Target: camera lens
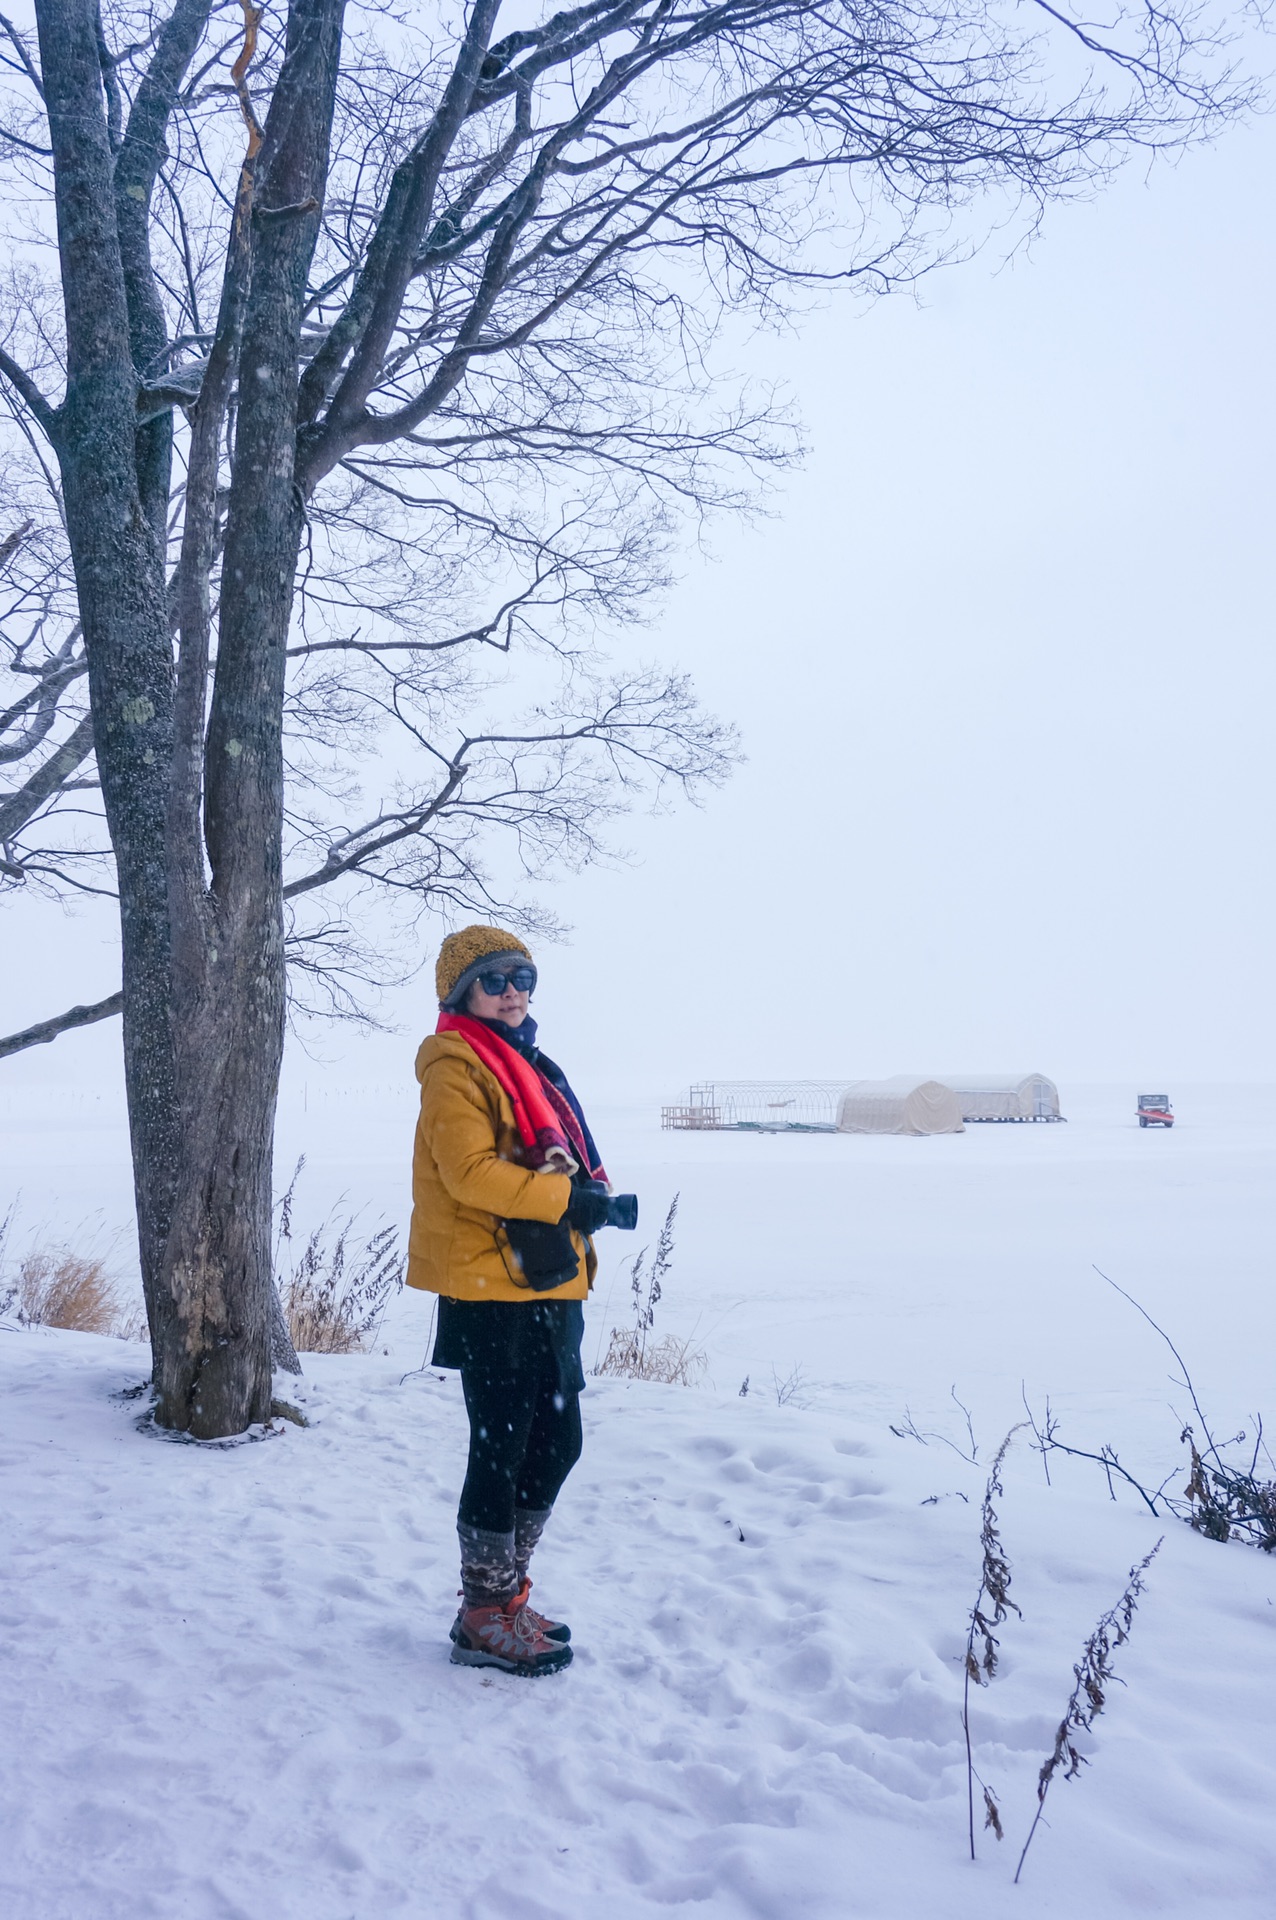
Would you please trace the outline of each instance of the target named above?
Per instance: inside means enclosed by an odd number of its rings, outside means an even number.
[[[636,1230],[638,1215],[638,1200],[636,1194],[619,1194],[610,1196],[608,1207],[607,1224],[625,1230]]]

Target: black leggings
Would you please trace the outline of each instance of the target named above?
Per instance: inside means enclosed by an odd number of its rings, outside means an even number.
[[[514,1530],[516,1509],[544,1512],[552,1507],[559,1491],[583,1450],[578,1392],[560,1389],[558,1369],[547,1356],[543,1363],[513,1372],[477,1366],[460,1369],[470,1428],[468,1464],[457,1516],[462,1524],[503,1534]]]

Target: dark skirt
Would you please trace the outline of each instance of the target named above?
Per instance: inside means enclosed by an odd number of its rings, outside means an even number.
[[[438,1321],[431,1363],[435,1367],[509,1375],[554,1371],[559,1392],[574,1393],[585,1390],[580,1353],[584,1327],[582,1302],[574,1300],[506,1301],[463,1301],[440,1295],[438,1301]]]

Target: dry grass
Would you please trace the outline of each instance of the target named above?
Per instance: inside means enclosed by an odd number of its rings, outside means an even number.
[[[67,1248],[39,1248],[28,1253],[19,1263],[16,1281],[8,1286],[1,1310],[14,1313],[20,1325],[50,1327],[134,1340],[144,1337],[140,1308],[122,1300],[117,1282],[110,1275],[102,1258],[75,1254]]]
[[[337,1208],[312,1232],[290,1273],[279,1272],[278,1291],[289,1334],[297,1352],[347,1354],[362,1351],[373,1344],[389,1299],[402,1288],[404,1263],[397,1250],[398,1230],[388,1224],[367,1238],[356,1235],[356,1217]],[[305,1161],[303,1157],[280,1204],[276,1264],[285,1245],[291,1244],[294,1194]]]
[[[689,1340],[681,1340],[670,1334],[654,1342],[633,1329],[612,1329],[606,1354],[596,1369],[597,1374],[693,1386],[702,1377],[707,1365],[707,1355]]]
[[[689,1339],[666,1335],[658,1339],[653,1334],[654,1317],[672,1261],[674,1224],[680,1196],[675,1195],[659,1234],[650,1269],[645,1268],[646,1248],[636,1258],[631,1267],[630,1289],[633,1300],[634,1325],[611,1331],[607,1352],[594,1370],[597,1375],[652,1381],[689,1386],[698,1382],[707,1367],[707,1355]]]

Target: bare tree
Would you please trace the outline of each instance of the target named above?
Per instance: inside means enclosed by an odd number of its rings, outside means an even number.
[[[792,290],[840,281],[886,289],[966,244],[954,220],[983,195],[1027,205],[1092,186],[1126,150],[1178,144],[1213,130],[1244,99],[1195,7],[1121,7],[1103,30],[1056,6],[1002,7],[997,0],[595,0],[496,32],[501,0],[409,19],[332,0],[292,0],[284,17],[228,0],[35,0],[39,48],[0,18],[10,90],[1,133],[22,226],[11,245],[11,332],[0,367],[33,467],[50,476],[74,571],[76,602],[23,643],[22,759],[50,744],[33,777],[98,780],[122,925],[124,1043],[141,1251],[161,1423],[202,1436],[238,1432],[269,1408],[270,1145],[284,1021],[288,911],[342,883],[469,899],[482,883],[465,825],[500,818],[530,858],[587,854],[620,782],[715,777],[726,745],[677,679],[641,673],[591,679],[572,616],[625,616],[659,576],[669,516],[731,491],[730,460],[777,456],[766,403],[703,407],[707,346],[734,315],[780,312]],[[576,665],[524,727],[486,718],[441,742],[465,667],[528,639]],[[381,715],[416,739],[419,758],[375,807],[354,812],[347,744],[366,745]],[[39,267],[55,228],[62,300],[51,303]],[[88,843],[45,850],[67,873],[102,850]]]

